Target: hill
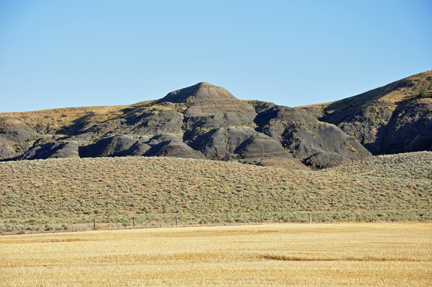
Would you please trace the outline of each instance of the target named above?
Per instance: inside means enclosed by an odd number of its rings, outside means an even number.
[[[159,100],[139,103],[127,106],[75,108],[0,114],[0,157],[4,160],[121,156],[161,156],[230,161],[237,161],[265,166],[305,169],[307,165],[313,168],[329,167],[371,155],[356,139],[347,135],[336,126],[319,121],[305,112],[264,102],[239,100],[225,89],[206,83],[199,84],[172,92]]]
[[[294,108],[256,100],[243,101],[236,98],[226,89],[204,82],[168,93],[165,97],[156,100],[121,106],[72,108],[0,114],[0,160],[8,160],[129,156],[153,156],[236,161],[249,164],[305,170],[328,168],[367,158],[373,154],[391,154],[405,152],[432,150],[432,71],[427,71],[353,97],[330,103]]]
[[[389,84],[362,94],[334,102],[301,107],[298,109],[303,109],[321,121],[331,123],[336,125],[349,135],[353,136],[373,154],[391,154],[405,152],[432,150],[432,70],[431,70]]]
[[[109,221],[119,216],[128,217],[133,216],[152,217],[157,216],[158,220],[171,220],[175,217],[188,218],[203,222],[283,220],[290,221],[307,221],[311,218],[315,221],[346,220],[398,220],[405,219],[432,220],[431,206],[432,202],[432,185],[429,177],[414,179],[397,176],[400,171],[388,172],[381,177],[341,172],[336,170],[320,171],[291,170],[208,160],[152,157],[109,157],[111,158],[59,159],[7,162],[0,163],[0,197],[0,216],[4,221],[52,218],[78,218],[84,216],[104,218]],[[413,159],[425,169],[430,170],[432,163],[414,154]]]

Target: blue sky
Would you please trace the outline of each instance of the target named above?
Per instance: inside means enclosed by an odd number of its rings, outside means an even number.
[[[142,101],[161,98],[171,91],[205,81],[228,89],[237,98],[262,100],[288,106],[297,106],[332,101],[355,95],[417,73],[432,69],[432,1],[426,0],[399,1],[395,0],[267,1],[242,0],[174,1],[95,1],[64,1],[0,0],[0,112],[33,110],[80,106],[130,104]]]

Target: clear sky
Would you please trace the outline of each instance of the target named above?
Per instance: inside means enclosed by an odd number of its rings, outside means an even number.
[[[432,0],[384,0],[256,1],[252,0],[160,1],[130,0],[122,1],[72,0],[68,1],[0,0],[0,112],[37,110],[64,107],[127,104],[161,98],[171,91],[204,81],[227,89],[237,98],[262,100],[288,106],[297,106],[332,101],[355,95],[417,73],[432,69]]]

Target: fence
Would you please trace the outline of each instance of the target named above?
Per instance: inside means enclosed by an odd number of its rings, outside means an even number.
[[[86,216],[62,218],[6,218],[0,219],[0,232],[9,232],[32,231],[38,232],[55,231],[78,231],[107,229],[142,228],[173,227],[191,226],[214,225],[252,224],[277,222],[281,223],[286,222],[297,222],[301,223],[322,222],[354,222],[399,221],[432,221],[432,210],[414,210],[412,211],[354,211],[332,212],[306,212],[268,213],[262,212],[258,213],[214,214],[183,214],[179,213],[163,214],[142,214],[130,216],[129,215],[99,216]]]

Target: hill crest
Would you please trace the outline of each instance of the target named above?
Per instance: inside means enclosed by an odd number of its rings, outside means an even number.
[[[346,133],[354,137],[370,151],[374,154],[388,154],[427,150],[432,150],[432,70],[408,77],[358,95],[333,102],[300,107],[296,109],[303,109],[319,120],[337,125]]]
[[[216,86],[206,82],[201,82],[192,86],[181,89],[168,93],[164,98],[160,99],[160,102],[184,103],[195,104],[193,103],[212,102],[234,102],[239,100],[232,95],[229,91],[224,88]]]

